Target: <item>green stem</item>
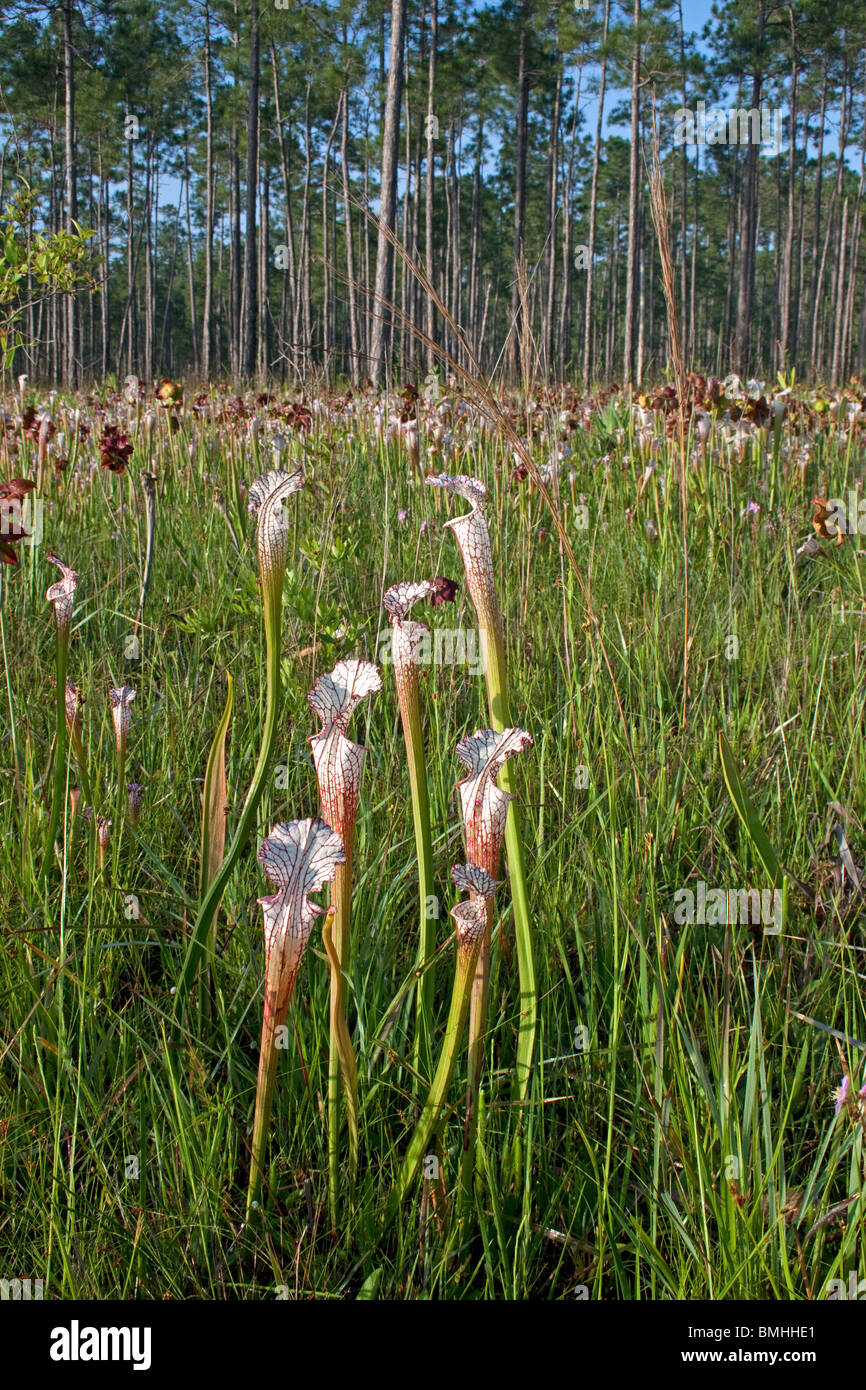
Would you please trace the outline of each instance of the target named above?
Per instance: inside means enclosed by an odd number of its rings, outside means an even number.
[[[266,982],[266,988],[259,1062],[256,1089],[256,1101],[251,1153],[251,1159],[245,1219],[249,1220],[252,1205],[258,1195],[264,1171],[264,1158],[272,1111],[279,1053],[276,1043],[277,1030],[285,1021],[293,987],[281,1018],[276,1008],[274,995],[269,992]]]
[[[429,906],[435,897],[429,797],[416,670],[415,678],[406,682],[400,706],[406,748],[418,869],[419,899],[418,976],[416,1002],[416,1025],[413,1049],[413,1066],[416,1073],[429,1077],[432,1070],[432,1031],[434,1011],[434,974],[428,964],[436,949],[436,916],[429,913]],[[413,1089],[417,1090],[418,1076],[413,1079]]]
[[[266,714],[259,756],[235,834],[220,868],[209,885],[200,905],[176,990],[174,1010],[176,1020],[180,1018],[185,999],[200,964],[208,939],[209,929],[234,866],[249,837],[264,789],[266,776],[275,745],[280,704],[280,654],[282,603],[282,573],[278,583],[268,583],[264,596],[264,614],[267,653],[266,662]]]
[[[120,845],[125,817],[124,799],[126,780],[126,749],[117,751],[118,779],[115,814],[115,823],[113,827],[112,846],[112,869],[115,885],[118,881]]]
[[[357,1162],[357,1080],[345,1016],[344,978],[350,964],[350,913],[352,882],[352,836],[344,835],[343,839],[346,864],[336,867],[330,899],[335,909],[332,922],[329,926],[334,955],[331,975],[328,1098],[329,1204],[332,1228],[337,1231],[339,1220],[339,1196],[340,1074],[348,1093],[348,1104],[355,1121],[353,1128],[353,1170]],[[349,1056],[340,1057],[348,1044]]]
[[[69,634],[65,631],[57,633],[56,648],[56,719],[55,764],[52,806],[40,876],[41,881],[45,879],[53,852],[53,844],[59,822],[61,807],[65,798],[67,738],[65,695]]]
[[[71,742],[72,751],[78,765],[79,775],[85,806],[91,806],[95,810],[92,791],[92,787],[87,766],[87,758],[81,738],[73,736]]]
[[[513,906],[519,977],[520,1005],[517,1057],[517,1085],[521,1105],[525,1102],[530,1079],[537,1024],[537,990],[530,915],[520,824],[516,801],[509,804],[505,835],[505,844]],[[504,642],[500,626],[494,623],[480,628],[490,717],[493,729],[498,732],[511,725],[505,669]],[[514,794],[515,789],[510,764],[507,760],[499,773],[499,784],[504,791]]]
[[[480,942],[476,942],[468,949],[463,949],[458,945],[454,989],[441,1053],[431,1088],[407,1150],[389,1206],[388,1221],[395,1217],[408,1191],[415,1179],[432,1137],[441,1119],[447,1092],[454,1068],[468,1009]]]
[[[488,921],[481,941],[471,992],[469,1016],[469,1038],[467,1056],[467,1107],[460,1167],[460,1212],[466,1212],[470,1204],[475,1163],[478,1103],[480,1091],[490,978],[491,936],[493,906],[492,898],[488,903]]]

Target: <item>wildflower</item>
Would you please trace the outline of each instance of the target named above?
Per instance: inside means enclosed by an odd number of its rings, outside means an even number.
[[[436,576],[433,581],[435,589],[430,598],[431,604],[435,607],[448,603],[455,602],[458,588],[457,582],[442,576]]]
[[[175,997],[175,1012],[180,1010],[202,955],[226,882],[251,831],[258,806],[264,791],[267,773],[276,740],[281,693],[280,663],[281,659],[282,594],[290,521],[285,506],[289,496],[303,487],[303,473],[297,469],[291,472],[274,470],[255,480],[248,491],[248,510],[257,513],[257,538],[265,629],[266,655],[266,702],[265,719],[258,759],[233,839],[219,869],[210,882],[200,905]]]
[[[290,495],[303,487],[303,475],[299,468],[290,472],[272,470],[258,479],[249,487],[247,511],[257,513],[257,540],[262,583],[267,602],[281,601],[283,576],[285,568],[289,521],[284,505]]]
[[[130,782],[127,787],[129,815],[130,823],[133,827],[137,825],[140,815],[141,808],[143,800],[144,786],[136,782]]]
[[[333,1228],[338,1225],[339,1105],[338,1077],[342,1073],[352,1148],[352,1166],[357,1163],[358,1121],[357,1069],[345,1015],[344,982],[350,960],[350,923],[354,833],[365,748],[347,739],[346,732],[353,710],[364,697],[382,690],[382,681],[377,669],[370,661],[340,660],[331,673],[319,677],[307,699],[321,721],[321,731],[310,739],[314,757],[324,818],[342,841],[344,859],[336,869],[330,896],[334,918],[323,927],[323,939],[331,966],[330,1039],[328,1091],[329,1198]]]
[[[841,1110],[847,1101],[850,1085],[850,1079],[848,1075],[844,1075],[840,1085],[832,1094],[832,1098],[835,1102],[834,1115],[838,1116]]]
[[[101,466],[108,469],[114,473],[121,474],[125,472],[133,451],[133,446],[126,435],[122,433],[116,425],[111,425],[104,428],[100,442]]]
[[[345,862],[342,842],[338,834],[320,818],[277,824],[263,841],[257,856],[265,874],[277,890],[275,894],[257,900],[263,911],[266,961],[265,1009],[276,1018],[285,1016],[294,981],[315,920],[326,909],[308,896],[333,879],[337,867]]]
[[[136,691],[128,687],[124,686],[119,688],[111,688],[110,693],[110,698],[115,729],[117,754],[119,759],[125,758],[128,731],[131,723],[131,712],[129,707],[136,696]]]
[[[13,565],[18,563],[18,556],[14,546],[30,535],[21,520],[21,500],[35,488],[35,482],[29,479],[15,478],[7,482],[0,483],[0,563]]]
[[[333,880],[337,867],[346,861],[340,836],[320,818],[276,824],[259,849],[258,857],[265,873],[277,890],[273,895],[257,899],[263,911],[265,946],[265,991],[247,1208],[248,1215],[259,1188],[276,1078],[278,1029],[284,1024],[300,964],[316,917],[326,910],[308,896]]]
[[[84,697],[76,687],[67,683],[65,690],[65,714],[67,730],[74,747],[81,744],[81,711],[84,701]]]
[[[470,862],[479,865],[493,878],[497,874],[509,806],[514,794],[501,789],[495,779],[507,759],[514,756],[534,742],[528,732],[518,728],[510,728],[499,732],[489,729],[478,730],[471,736],[460,741],[456,749],[458,757],[468,773],[457,785],[461,797],[467,857]]]
[[[111,835],[112,819],[99,816],[97,818],[97,834],[99,861],[100,868],[104,868],[106,861],[111,839]]]
[[[505,661],[504,621],[496,594],[491,543],[485,514],[488,495],[487,487],[480,480],[463,475],[452,476],[444,473],[426,478],[427,482],[463,497],[471,504],[471,510],[444,523],[453,531],[462,555],[467,583],[477,616],[491,723],[495,730],[504,730],[511,724]],[[518,1081],[521,1099],[526,1098],[537,1022],[537,997],[532,939],[522,846],[517,814],[513,802],[508,812],[506,827],[509,873],[511,881],[522,1007],[518,1045]],[[503,771],[504,790],[510,791],[510,775],[507,766]]]
[[[172,382],[166,378],[161,377],[155,391],[156,398],[163,407],[170,407],[183,404],[183,386],[181,382]]]
[[[68,639],[73,610],[73,597],[78,581],[78,574],[52,554],[45,557],[62,571],[63,578],[50,586],[46,593],[46,599],[54,604],[54,611],[58,640]]]
[[[501,620],[495,594],[491,545],[485,515],[488,492],[486,485],[479,480],[462,475],[441,474],[427,478],[427,482],[438,487],[442,487],[463,497],[471,503],[471,510],[446,522],[446,526],[454,532],[464,560],[467,581],[482,631],[489,626],[501,628]]]
[[[845,533],[838,525],[838,514],[835,509],[829,508],[827,500],[822,497],[815,497],[810,501],[814,511],[812,523],[816,536],[827,539],[834,539],[837,547],[843,544]],[[834,529],[830,530],[827,525],[828,520],[832,522]]]
[[[366,750],[346,738],[345,733],[352,713],[362,698],[382,690],[382,681],[376,668],[371,662],[356,660],[340,660],[330,674],[319,676],[307,700],[322,722],[320,732],[310,738],[318,778],[323,810],[329,822],[340,835],[348,855],[353,838],[360,786],[360,774]]]
[[[419,968],[431,957],[435,948],[435,922],[426,910],[435,893],[429,803],[420,700],[420,648],[430,632],[425,625],[409,620],[412,607],[425,599],[433,603],[447,601],[451,581],[440,578],[418,582],[404,581],[389,588],[382,599],[392,625],[391,654],[407,757],[418,868],[420,918],[418,953]],[[416,1004],[415,1069],[429,1068],[432,1063],[430,1044],[433,1003],[433,972],[425,969],[419,979]]]

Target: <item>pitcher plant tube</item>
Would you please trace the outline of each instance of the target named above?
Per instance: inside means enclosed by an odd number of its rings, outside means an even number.
[[[452,879],[460,891],[469,891],[473,896],[452,908],[450,913],[456,924],[456,969],[450,1009],[440,1056],[431,1087],[406,1153],[389,1206],[389,1220],[394,1218],[417,1175],[419,1168],[444,1114],[448,1091],[468,1011],[478,956],[488,919],[488,901],[492,900],[497,884],[487,871],[473,863],[452,868]]]
[[[510,728],[499,732],[489,729],[478,730],[458,743],[456,752],[468,775],[458,782],[463,819],[467,861],[479,865],[495,880],[498,873],[509,807],[514,795],[497,786],[496,779],[506,761],[533,743],[531,736],[520,728]],[[487,898],[488,916],[480,948],[471,997],[467,1073],[467,1113],[464,1135],[461,1186],[464,1201],[469,1197],[473,1169],[478,1097],[481,1076],[490,976],[492,917],[492,898]]]
[[[277,890],[274,895],[257,899],[263,911],[265,946],[265,978],[263,1018],[246,1214],[248,1220],[263,1178],[265,1152],[272,1109],[278,1057],[278,1030],[284,1026],[297,974],[316,917],[327,910],[308,896],[333,880],[337,868],[346,863],[340,836],[320,818],[276,824],[259,849],[258,856],[265,874]]]
[[[109,697],[115,734],[118,788],[118,798],[122,798],[125,787],[125,773],[128,736],[132,718],[131,705],[137,696],[135,690],[125,685],[110,689]]]
[[[56,719],[54,778],[51,810],[40,877],[45,879],[52,854],[61,811],[66,796],[67,756],[66,683],[69,644],[75,592],[78,581],[77,573],[50,553],[46,558],[61,570],[62,578],[50,586],[46,593],[46,600],[53,604],[55,625]]]
[[[175,996],[175,1018],[179,1019],[188,990],[197,970],[208,939],[209,930],[229,877],[249,837],[265,786],[267,771],[275,745],[281,693],[280,662],[283,581],[286,567],[289,520],[285,505],[289,497],[303,487],[303,474],[299,468],[290,472],[274,470],[256,480],[249,490],[248,510],[257,513],[257,544],[263,605],[266,651],[266,712],[259,755],[234,836],[218,871],[208,885],[202,897]]]
[[[346,738],[349,721],[360,700],[382,690],[382,680],[376,666],[366,660],[340,660],[331,672],[318,678],[307,700],[322,722],[320,732],[309,739],[315,764],[324,819],[342,839],[345,861],[336,868],[330,898],[335,913],[322,932],[331,967],[328,1103],[329,1204],[333,1228],[337,1228],[339,1203],[339,1079],[342,1074],[351,1144],[351,1168],[354,1176],[358,1159],[358,1104],[357,1071],[345,1014],[345,983],[350,961],[351,940],[350,925],[354,834],[365,748]]]
[[[84,699],[80,689],[67,682],[65,694],[65,715],[67,732],[78,767],[86,806],[94,804],[87,762],[87,756],[82,737],[81,718]]]
[[[436,604],[455,600],[456,585],[442,576],[429,580],[400,582],[386,591],[383,601],[392,625],[391,655],[407,757],[419,880],[419,931],[417,965],[418,975],[413,1063],[415,1071],[429,1077],[432,1070],[432,1037],[434,1002],[434,977],[430,965],[434,954],[436,913],[430,909],[436,902],[429,800],[420,704],[419,650],[430,629],[408,618],[414,604],[427,600]]]
[[[126,795],[125,785],[126,779],[127,743],[132,717],[130,706],[136,697],[136,691],[126,685],[110,689],[109,696],[115,732],[115,737],[117,768],[117,786],[115,802],[118,830],[114,845],[115,871],[119,852],[120,838],[122,834]]]
[[[427,477],[427,482],[464,498],[471,504],[471,510],[445,523],[454,533],[462,554],[468,587],[475,607],[478,621],[491,724],[498,733],[511,725],[509,692],[506,671],[503,619],[496,595],[491,544],[485,513],[488,493],[485,483],[467,476],[442,474]],[[513,906],[520,986],[520,1017],[517,1051],[517,1084],[520,1101],[525,1103],[530,1079],[537,1022],[537,992],[529,907],[521,834],[516,804],[512,801],[508,810],[505,839]],[[502,790],[514,793],[510,770],[507,763],[502,769]]]

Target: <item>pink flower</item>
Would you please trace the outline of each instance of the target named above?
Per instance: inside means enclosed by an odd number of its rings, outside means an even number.
[[[842,1108],[846,1103],[850,1086],[850,1079],[848,1075],[844,1075],[840,1085],[833,1093],[832,1097],[835,1102],[834,1115],[838,1116]]]

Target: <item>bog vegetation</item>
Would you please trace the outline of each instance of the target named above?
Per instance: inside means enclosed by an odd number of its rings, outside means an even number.
[[[862,398],[689,377],[684,486],[680,485],[679,401],[668,387],[631,404],[619,393],[541,392],[491,408],[454,391],[307,397],[162,390],[167,406],[140,387],[57,395],[40,421],[26,392],[7,402],[3,472],[40,485],[4,489],[21,533],[6,542],[0,626],[4,660],[2,829],[3,1257],[68,1296],[603,1296],[815,1298],[858,1265],[862,1179],[862,944],[861,541],[811,501],[862,489]],[[776,891],[784,906],[778,926],[674,914],[683,889],[699,883]],[[421,627],[488,630],[485,670],[416,660]]]
[[[862,252],[864,18],[862,4],[735,0],[699,35],[683,5],[505,3],[458,14],[449,3],[273,6],[64,1],[49,12],[23,0],[4,22],[0,247],[0,1272],[56,1298],[280,1298],[813,1299],[854,1296],[866,1269],[862,1236],[866,1099],[863,914],[866,325]],[[699,139],[717,126],[760,133],[765,105],[775,113],[771,146]]]

